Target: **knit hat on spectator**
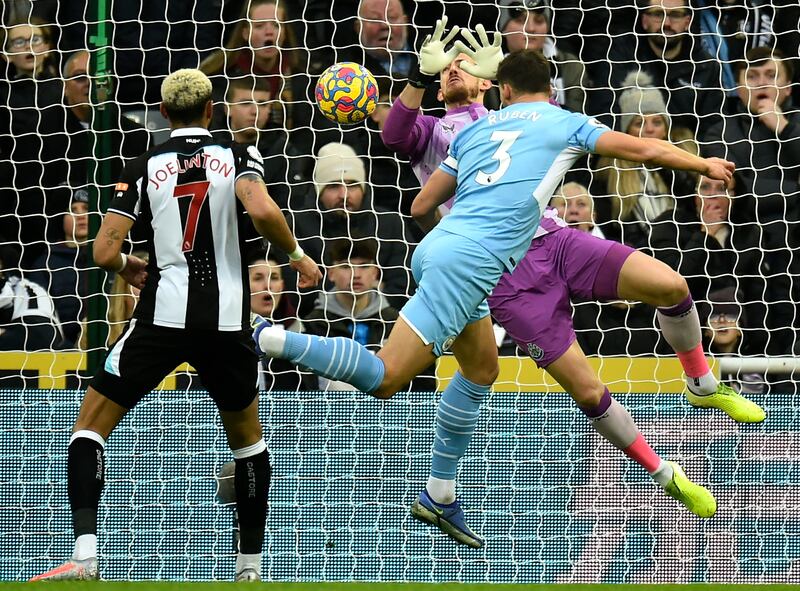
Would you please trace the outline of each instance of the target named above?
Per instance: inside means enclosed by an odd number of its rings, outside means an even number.
[[[628,74],[621,85],[625,90],[619,95],[620,124],[620,131],[626,133],[635,116],[654,115],[661,115],[665,118],[668,128],[671,123],[662,93],[652,86],[653,82],[652,77],[645,73],[635,71]]]
[[[549,0],[500,0],[499,5],[501,9],[498,21],[498,31],[503,32],[508,22],[515,18],[520,10],[525,10],[534,11],[532,10],[542,11],[548,22],[552,22],[552,14]]]
[[[357,183],[361,185],[362,190],[366,192],[365,182],[366,178],[365,165],[350,146],[340,143],[329,143],[321,148],[317,157],[313,175],[316,192],[318,197],[326,186],[332,184],[340,184]]]
[[[71,203],[89,203],[89,194],[86,188],[76,188],[72,193],[71,199]]]

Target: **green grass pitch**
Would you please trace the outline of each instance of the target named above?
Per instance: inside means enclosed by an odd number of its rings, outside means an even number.
[[[724,585],[720,584],[662,585],[565,585],[487,584],[435,583],[330,583],[310,582],[306,583],[249,583],[241,588],[269,591],[526,591],[719,591],[725,590],[734,591],[797,591],[798,585]],[[102,581],[98,582],[43,582],[39,584],[47,591],[88,591],[92,590],[113,591],[220,591],[240,588],[240,586],[225,582],[203,583],[141,581],[137,582]],[[0,591],[28,589],[32,588],[29,583],[0,583]]]

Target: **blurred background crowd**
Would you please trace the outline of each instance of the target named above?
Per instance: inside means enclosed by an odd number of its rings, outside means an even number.
[[[282,254],[254,244],[250,272],[253,310],[293,330],[353,336],[366,345],[381,345],[414,285],[409,270],[410,257],[422,234],[407,215],[419,185],[409,163],[384,145],[380,135],[391,104],[403,88],[421,42],[443,14],[460,27],[483,26],[501,32],[506,53],[527,47],[541,50],[552,63],[553,98],[564,108],[589,113],[620,132],[671,140],[690,152],[724,157],[737,163],[735,186],[623,161],[592,158],[579,162],[551,203],[576,228],[647,251],[686,276],[695,301],[702,302],[710,351],[717,354],[788,355],[800,353],[798,306],[800,299],[800,115],[797,110],[800,31],[800,5],[787,0],[474,0],[414,2],[397,0],[201,0],[189,1],[112,2],[109,68],[113,77],[112,128],[105,131],[114,152],[108,163],[115,178],[127,161],[168,137],[167,125],[158,112],[161,80],[178,67],[199,67],[211,77],[215,91],[214,134],[257,146],[264,157],[268,188],[308,253],[327,267],[325,289],[299,294]],[[3,1],[0,80],[0,261],[4,278],[0,306],[0,350],[72,349],[81,347],[90,260],[87,249],[93,110],[90,104],[89,32],[86,23],[95,20],[84,0]],[[580,343],[588,354],[645,356],[669,351],[659,340],[653,310],[635,302],[578,303],[573,310]],[[326,121],[314,106],[313,91],[319,73],[338,60],[367,65],[379,81],[382,102],[365,124],[343,128]],[[132,312],[136,296],[122,283],[111,286],[109,314],[113,339]],[[274,370],[265,388],[319,388],[306,375]],[[445,113],[433,88],[422,103],[426,114]],[[487,108],[500,107],[494,88],[483,97]],[[500,330],[497,341],[503,353],[516,354]]]

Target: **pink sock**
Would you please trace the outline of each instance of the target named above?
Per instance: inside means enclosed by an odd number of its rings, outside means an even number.
[[[691,350],[683,352],[675,352],[680,361],[686,375],[691,378],[698,378],[704,376],[710,372],[710,370],[703,349],[702,344],[699,344]]]
[[[641,433],[639,433],[633,443],[623,450],[626,455],[646,469],[648,473],[652,474],[658,469],[661,463],[661,459],[646,441]]]

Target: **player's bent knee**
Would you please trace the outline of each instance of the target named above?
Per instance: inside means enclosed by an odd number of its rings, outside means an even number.
[[[575,403],[582,408],[594,408],[598,406],[605,392],[605,385],[598,380],[592,380],[577,384],[570,393]]]
[[[499,375],[499,365],[496,363],[483,367],[471,368],[468,369],[462,368],[461,371],[465,378],[474,383],[480,385],[490,385],[494,383]]]
[[[397,376],[391,371],[389,367],[386,367],[386,372],[382,381],[378,389],[370,393],[374,397],[383,400],[387,400],[393,397],[409,380],[403,378],[403,376]]]
[[[662,301],[658,303],[658,307],[669,307],[677,305],[684,301],[689,294],[689,290],[688,285],[684,277],[678,273],[673,271],[665,282],[663,289],[661,291],[661,297]]]

